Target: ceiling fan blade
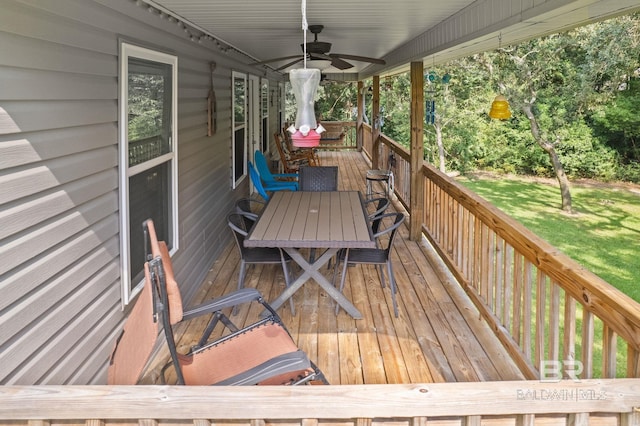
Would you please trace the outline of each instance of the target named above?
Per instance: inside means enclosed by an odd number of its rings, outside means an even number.
[[[302,61],[303,61],[303,57],[298,56],[296,60],[290,62],[277,68],[276,71],[281,71],[293,65]]]
[[[308,56],[308,59],[313,59],[328,60],[332,60],[332,59],[329,55],[318,53],[313,53]]]
[[[286,56],[282,57],[269,59],[262,61],[252,63],[252,65],[259,65],[282,61],[284,60],[288,60],[296,58],[300,59],[302,57],[301,53],[296,55]]]
[[[340,70],[345,70],[353,67],[353,65],[346,61],[336,56],[332,56],[331,59],[331,65],[336,68]]]
[[[335,54],[333,53],[329,55],[333,58],[337,58],[335,57],[353,60],[373,63],[375,64],[386,65],[386,61],[385,61],[381,59],[361,56],[356,55],[342,54]]]

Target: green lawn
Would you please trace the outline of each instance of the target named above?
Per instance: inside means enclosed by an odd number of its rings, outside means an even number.
[[[459,177],[458,181],[492,203],[553,245],[623,292],[640,302],[640,193],[624,187],[606,187],[574,184],[571,191],[575,215],[566,215],[560,209],[560,194],[558,186],[515,177],[485,177],[477,178]]]

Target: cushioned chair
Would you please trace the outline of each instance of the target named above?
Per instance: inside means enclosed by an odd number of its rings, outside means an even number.
[[[269,186],[277,186],[282,185],[287,186],[293,185],[297,190],[298,186],[297,182],[298,178],[298,173],[279,173],[275,174],[270,171],[267,161],[262,152],[256,150],[254,154],[254,160],[256,169],[262,180],[264,185]]]
[[[314,167],[306,166],[301,166],[299,172],[299,180],[298,182],[300,191],[338,191],[338,166],[318,166]]]
[[[227,216],[228,226],[232,229],[241,260],[237,288],[240,289],[244,287],[244,282],[248,266],[255,264],[281,264],[284,275],[285,285],[289,287],[290,281],[290,275],[288,265],[291,261],[291,257],[279,248],[271,248],[245,247],[244,242],[253,223],[253,218],[244,214],[236,213],[232,213]],[[290,304],[292,315],[295,315],[295,311],[292,297],[290,299]]]
[[[146,221],[145,228],[152,253],[145,265],[145,282],[144,287],[115,345],[108,372],[109,384],[136,384],[152,352],[158,329],[158,321],[162,321],[165,337],[171,356],[171,364],[175,370],[178,384],[195,385],[303,384],[317,381],[327,383],[322,373],[295,344],[277,314],[255,289],[242,289],[184,311],[179,290],[165,243],[156,239],[152,221]],[[176,324],[202,316],[212,316],[210,321],[201,338],[192,346],[186,354],[178,353],[172,328]],[[232,322],[225,312],[242,303],[260,303],[266,313],[252,324],[241,329]],[[216,338],[210,338],[214,327],[220,323],[224,324],[226,333]]]
[[[291,153],[284,148],[280,133],[275,132],[274,135],[274,139],[283,168],[284,173],[297,173],[300,166],[305,165],[316,166],[317,164],[313,153],[305,151]]]
[[[251,162],[248,162],[249,173],[252,182],[255,188],[259,195],[263,197],[265,201],[268,201],[270,197],[269,198],[268,192],[273,192],[277,191],[286,190],[294,191],[298,189],[298,184],[294,182],[288,184],[280,185],[266,185],[263,181],[255,168]]]
[[[392,266],[391,257],[391,250],[394,238],[400,225],[404,222],[405,218],[404,214],[400,213],[388,213],[379,216],[381,229],[373,235],[378,244],[378,248],[362,248],[346,249],[339,252],[337,256],[337,261],[334,268],[334,285],[336,280],[338,265],[343,261],[343,267],[340,287],[340,291],[343,291],[347,270],[348,264],[359,264],[386,265],[389,279],[395,317],[398,317],[398,310],[396,300],[396,296],[397,288]],[[384,274],[380,274],[381,286],[385,288]],[[382,240],[382,237],[388,234],[388,238]],[[336,306],[336,315],[340,307]]]
[[[289,155],[294,155],[300,157],[304,156],[309,158],[309,165],[316,166],[321,166],[319,155],[318,157],[316,148],[298,147],[293,146],[292,136],[288,129],[288,126],[283,128],[282,134],[282,138],[284,142],[284,146],[286,151]]]

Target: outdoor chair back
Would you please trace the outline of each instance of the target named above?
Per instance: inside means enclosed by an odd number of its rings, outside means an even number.
[[[405,217],[403,213],[389,213],[378,216],[380,219],[380,230],[373,235],[379,248],[362,248],[341,250],[338,254],[333,276],[334,286],[336,278],[338,265],[343,262],[343,267],[340,287],[340,291],[343,291],[347,272],[349,264],[359,264],[386,265],[389,279],[394,311],[394,315],[398,318],[398,311],[396,299],[397,288],[392,266],[391,257],[391,251],[394,239],[398,229],[404,221]],[[382,287],[385,288],[384,273],[380,277]],[[384,236],[389,236],[386,239],[380,238]],[[338,307],[336,307],[336,315],[338,312]]]
[[[318,166],[314,167],[306,166],[302,166],[299,171],[299,189],[302,191],[338,191],[338,166]]]

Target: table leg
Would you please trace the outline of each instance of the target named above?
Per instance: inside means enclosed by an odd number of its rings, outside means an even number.
[[[311,263],[305,259],[298,249],[292,248],[283,248],[302,269],[302,274],[292,283],[273,301],[269,304],[276,310],[288,299],[307,281],[312,278],[348,313],[355,319],[362,319],[362,315],[352,303],[345,297],[343,293],[334,287],[319,271],[338,251],[338,248],[332,248],[328,249],[317,259]]]

